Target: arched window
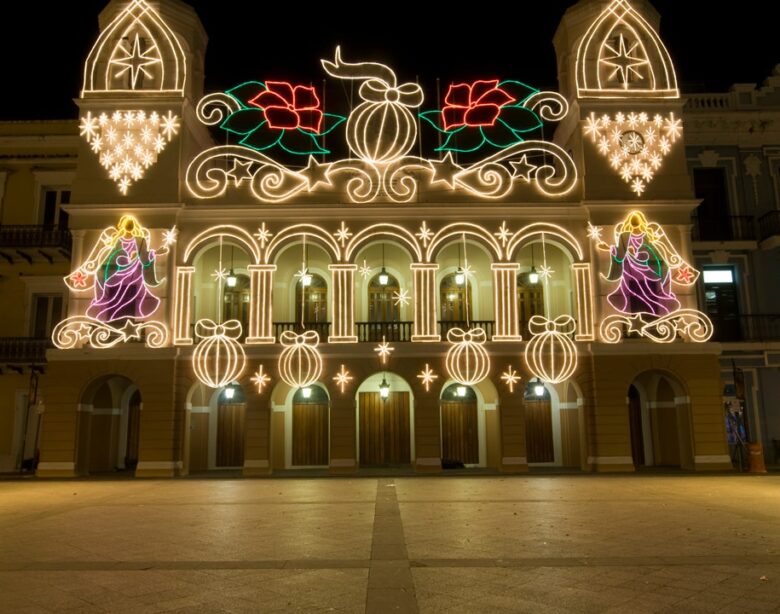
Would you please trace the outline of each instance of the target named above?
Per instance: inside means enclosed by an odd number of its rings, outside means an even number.
[[[240,321],[242,325],[242,335],[246,336],[248,329],[250,302],[250,283],[249,278],[245,275],[240,274],[235,276],[237,282],[232,287],[226,284],[224,291],[223,306],[223,321],[234,319]]]
[[[468,319],[473,319],[473,304],[471,287],[462,277],[455,272],[444,277],[441,282],[440,289],[441,321],[447,321],[464,322]]]
[[[519,275],[517,279],[517,300],[520,330],[521,334],[528,333],[528,323],[533,315],[545,315],[544,306],[544,285],[539,281],[532,283],[527,272]]]
[[[296,322],[314,323],[327,322],[327,285],[324,279],[320,276],[316,274],[310,274],[310,284],[304,285],[300,279],[296,286],[296,303],[295,308],[296,318]]]
[[[370,322],[396,322],[400,320],[400,305],[396,304],[394,293],[400,293],[400,286],[398,281],[392,276],[386,273],[380,273],[373,277],[368,286],[368,318]]]

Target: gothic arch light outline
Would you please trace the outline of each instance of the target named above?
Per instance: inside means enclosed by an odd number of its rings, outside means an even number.
[[[659,98],[676,99],[680,97],[674,66],[669,53],[656,31],[627,0],[614,0],[589,27],[579,45],[577,51],[575,71],[577,94],[579,98]],[[604,47],[610,35],[618,25],[625,27],[635,35],[647,60],[648,84],[644,87],[626,88],[616,87],[602,87],[600,80],[600,62],[603,55]],[[609,28],[604,31],[609,21],[613,22]]]
[[[481,226],[468,222],[457,222],[445,226],[434,235],[426,251],[426,262],[433,262],[433,258],[438,254],[439,248],[447,239],[454,238],[461,238],[464,234],[472,238],[476,238],[478,243],[492,251],[491,255],[495,257],[496,262],[502,261],[503,257],[503,251],[495,237]]]
[[[84,65],[84,78],[81,96],[94,93],[118,92],[139,93],[147,92],[156,93],[175,93],[183,96],[187,74],[186,56],[179,40],[157,11],[144,0],[134,0],[116,16],[106,29],[102,31],[89,53]],[[136,25],[144,29],[149,35],[159,54],[160,87],[153,89],[132,89],[111,87],[112,58],[123,39],[122,34],[126,34]],[[101,76],[97,71],[103,60],[106,64],[105,74]],[[173,78],[166,71],[166,64],[173,63]],[[157,39],[154,34],[155,29],[162,35],[163,40]],[[122,33],[118,33],[128,19],[130,22]],[[114,46],[109,53],[106,45],[112,42]]]
[[[376,241],[380,242],[387,237],[396,238],[410,250],[410,256],[417,258],[416,262],[421,262],[423,257],[423,253],[416,238],[412,232],[396,224],[386,223],[379,223],[368,227],[356,233],[347,246],[345,251],[344,256],[347,261],[351,260],[353,256],[358,254],[360,250],[371,242]]]
[[[222,225],[209,228],[196,235],[188,244],[184,254],[184,265],[191,265],[194,253],[199,248],[207,241],[211,239],[218,239],[221,237],[234,240],[245,247],[254,260],[251,264],[260,264],[261,260],[261,252],[251,234],[241,227],[233,225]]]
[[[330,255],[333,263],[341,262],[341,250],[335,239],[321,227],[313,224],[302,223],[287,227],[278,232],[269,243],[265,251],[264,260],[267,264],[276,260],[282,248],[296,239],[313,239],[316,244],[321,247]]]
[[[512,260],[516,255],[516,251],[526,242],[533,239],[531,238],[544,236],[557,237],[569,248],[571,257],[576,256],[580,262],[584,261],[584,253],[580,244],[574,236],[567,230],[559,226],[547,223],[540,222],[528,225],[516,232],[508,242],[506,248],[507,260]]]

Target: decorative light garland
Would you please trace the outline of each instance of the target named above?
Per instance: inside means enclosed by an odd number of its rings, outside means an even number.
[[[159,155],[178,132],[180,125],[179,118],[170,111],[162,116],[155,111],[149,114],[142,110],[117,110],[110,115],[103,113],[94,117],[90,111],[81,119],[80,133],[89,144],[93,152],[99,156],[100,163],[109,173],[110,179],[116,183],[121,193],[126,196],[131,185],[143,178],[145,171],[156,164]]]
[[[424,369],[417,376],[418,379],[420,379],[422,384],[425,388],[426,392],[430,392],[430,385],[439,377],[435,373],[430,367],[427,362]]]
[[[666,117],[659,114],[652,116],[645,112],[618,112],[613,116],[606,113],[597,117],[595,113],[591,113],[583,129],[585,133],[597,147],[600,153],[609,160],[611,166],[631,188],[638,197],[642,195],[661,167],[664,159],[671,151],[673,146],[682,135],[682,120],[670,112]]]
[[[292,388],[304,388],[317,382],[321,377],[323,366],[322,358],[317,348],[319,344],[319,336],[316,331],[308,330],[301,334],[297,334],[291,331],[285,331],[280,334],[279,342],[284,348],[279,358],[279,371],[281,379]]]
[[[258,395],[263,393],[265,386],[269,384],[271,380],[270,376],[264,373],[264,366],[261,364],[256,372],[251,379],[252,383],[256,386]]]
[[[522,378],[518,375],[516,370],[509,364],[506,371],[502,373],[501,378],[505,383],[509,389],[510,393],[514,393],[514,388]]]
[[[354,379],[346,368],[343,363],[339,372],[332,378],[340,388],[342,395],[345,391],[345,387]]]
[[[385,365],[391,354],[395,349],[393,346],[390,346],[389,342],[386,341],[386,338],[383,334],[382,341],[374,350],[374,352],[377,352],[380,359],[383,365]]]
[[[195,326],[195,333],[201,339],[193,351],[192,363],[194,372],[199,381],[211,388],[221,388],[228,385],[240,377],[246,367],[246,355],[239,340],[242,332],[242,324],[237,320],[229,320],[223,323],[218,323],[205,318],[198,321]]]
[[[576,331],[576,324],[574,318],[569,315],[561,316],[553,320],[537,315],[531,318],[528,325],[532,337],[526,346],[524,354],[526,365],[530,373],[539,380],[553,384],[562,383],[569,379],[576,370],[578,353],[576,345],[570,337]]]

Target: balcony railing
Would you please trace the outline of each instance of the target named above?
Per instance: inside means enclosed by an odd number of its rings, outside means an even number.
[[[463,330],[467,330],[470,328],[481,328],[486,332],[487,340],[489,341],[493,338],[495,321],[479,321],[473,320],[469,322],[463,321],[439,321],[440,334],[443,340],[446,340],[447,332],[454,328],[459,328]]]
[[[389,342],[410,342],[413,328],[413,322],[356,322],[358,342],[378,342],[384,339]]]
[[[759,226],[760,240],[763,241],[773,236],[780,236],[780,210],[775,210],[767,213],[760,217],[759,222]]]
[[[51,342],[48,338],[41,339],[37,338],[15,337],[2,337],[0,340],[0,363],[7,364],[41,364],[46,362],[46,350],[51,346]]]
[[[706,220],[705,218],[699,219],[698,216],[693,216],[693,241],[755,241],[757,237],[755,218],[752,216],[729,216],[729,224],[715,224]]]
[[[724,343],[733,342],[765,342],[780,341],[780,314],[763,314],[761,315],[745,315],[719,318],[712,317],[714,329],[713,340]]]
[[[287,331],[292,331],[299,335],[305,331],[312,330],[317,332],[320,338],[320,342],[327,342],[331,324],[330,322],[307,322],[303,325],[299,322],[273,322],[273,328],[274,336],[278,341],[282,332]]]
[[[5,225],[0,227],[0,248],[60,248],[69,253],[72,245],[72,238],[70,230],[56,227],[37,225]]]

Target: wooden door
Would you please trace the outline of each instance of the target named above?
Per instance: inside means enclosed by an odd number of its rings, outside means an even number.
[[[222,404],[218,406],[217,427],[217,438],[216,467],[242,467],[244,463],[244,438],[245,404]]]
[[[567,467],[581,467],[580,448],[579,409],[575,408],[560,409],[561,426],[562,462],[562,466]]]
[[[655,456],[654,460],[654,464],[658,466],[668,466],[679,467],[681,463],[680,460],[680,449],[678,431],[677,409],[676,406],[657,407],[653,409],[654,447]]]
[[[329,451],[328,447],[329,435],[328,404],[293,404],[292,466],[307,466],[328,465],[329,459]]]
[[[128,411],[128,419],[126,445],[125,464],[125,468],[131,470],[136,468],[138,463],[140,431],[140,409],[141,399],[140,394],[137,390],[131,398]]]
[[[378,392],[365,392],[359,394],[359,440],[361,465],[401,465],[411,463],[410,434],[410,405],[408,392],[390,392],[389,397],[383,401]]]
[[[528,463],[554,463],[554,452],[551,405],[549,400],[545,399],[529,400],[525,402],[525,414],[527,457]]]
[[[642,426],[642,419],[641,402],[639,393],[635,387],[631,386],[628,393],[629,406],[630,437],[631,441],[632,457],[635,468],[643,467],[645,465],[644,440]]]
[[[209,413],[190,413],[190,447],[189,470],[191,473],[207,471],[209,467],[208,463],[209,443]]]
[[[479,464],[478,414],[476,402],[454,402],[442,401],[441,408],[442,456],[442,462],[451,461],[460,462],[464,464]]]

